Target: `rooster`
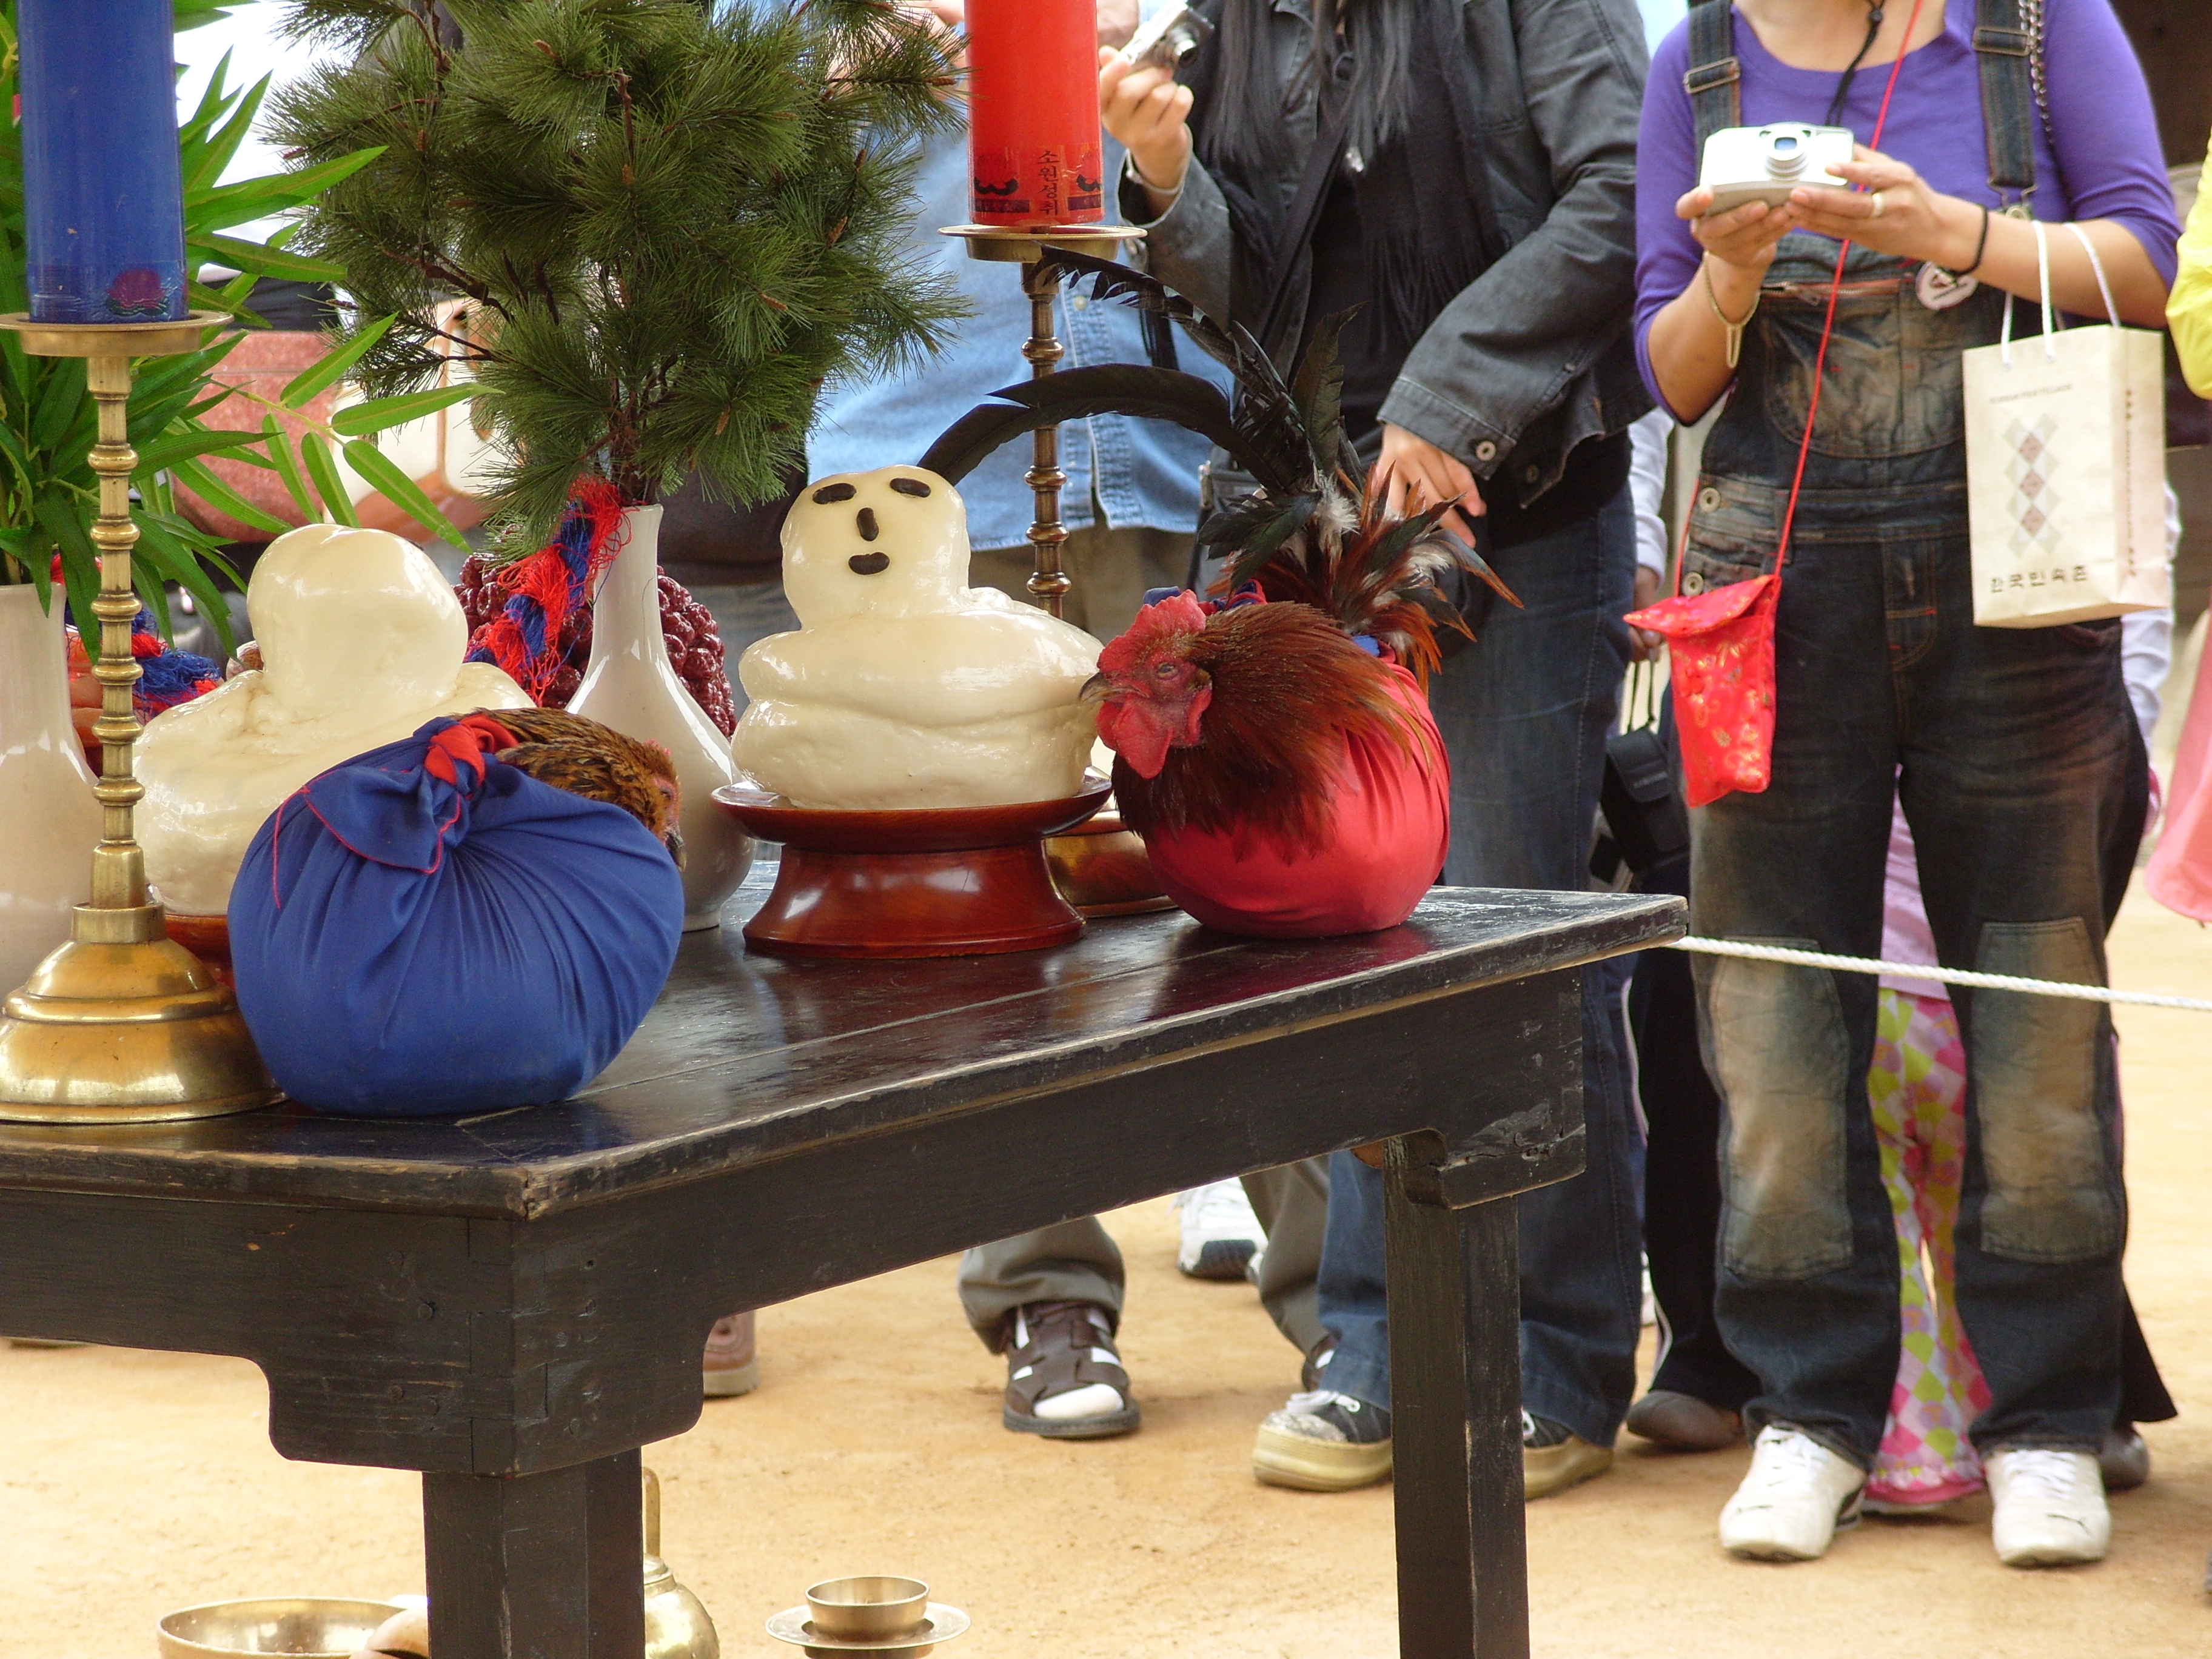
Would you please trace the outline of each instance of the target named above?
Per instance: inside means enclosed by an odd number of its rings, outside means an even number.
[[[631,738],[597,721],[556,708],[532,708],[480,712],[472,717],[494,722],[517,741],[490,751],[494,757],[550,786],[622,808],[638,819],[668,850],[680,869],[684,861],[680,827],[680,789],[670,755],[660,744]]]
[[[1212,437],[1259,487],[1209,517],[1197,538],[1231,555],[1212,604],[1182,592],[1146,606],[1127,631],[1105,647],[1090,686],[1123,820],[1143,837],[1165,891],[1198,920],[1233,933],[1293,938],[1370,931],[1402,922],[1442,868],[1449,834],[1447,761],[1424,693],[1439,657],[1437,629],[1468,630],[1435,586],[1438,575],[1463,569],[1517,604],[1482,560],[1441,529],[1448,503],[1408,517],[1392,514],[1369,483],[1342,432],[1335,343],[1346,316],[1323,320],[1290,384],[1244,330],[1214,321],[1150,276],[1103,260],[1051,251],[1060,273],[1096,276],[1095,292],[1170,318],[1237,377],[1235,405],[1204,380],[1168,370],[1120,364],[1073,370],[1005,389],[950,428],[921,464],[956,481],[1003,441],[1045,424],[1107,411],[1172,420]]]

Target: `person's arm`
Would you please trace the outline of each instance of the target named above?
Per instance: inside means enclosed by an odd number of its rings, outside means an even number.
[[[1935,191],[1908,164],[1861,148],[1854,163],[1838,164],[1835,172],[1865,187],[1861,192],[1804,188],[1793,192],[1789,210],[1804,228],[1909,260],[1926,260],[2028,299],[2040,296],[2040,277],[2036,228],[2027,222],[1990,212],[1984,242],[1984,207]],[[2112,219],[2080,222],[2103,264],[2120,321],[2148,328],[2164,327],[2167,283],[2133,228]],[[2052,303],[2062,311],[2102,319],[2106,306],[2089,258],[2077,238],[2056,225],[2045,225]]]
[[[1129,155],[1121,190],[1121,204],[1130,222],[1146,228],[1147,235],[1135,254],[1146,269],[1210,315],[1225,319],[1231,314],[1233,233],[1228,206],[1218,186],[1193,155],[1188,120],[1193,94],[1160,67],[1133,68],[1115,52],[1101,52],[1099,81],[1102,123]]]
[[[1643,27],[1633,0],[1511,0],[1510,11],[1527,118],[1550,163],[1554,199],[1543,222],[1449,303],[1415,345],[1381,412],[1382,421],[1431,449],[1472,460],[1474,477],[1487,477],[1534,421],[1551,410],[1565,386],[1598,358],[1628,319],[1632,288],[1637,120],[1645,65]]]

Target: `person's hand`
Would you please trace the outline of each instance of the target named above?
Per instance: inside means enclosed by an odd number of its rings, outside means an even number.
[[[1837,163],[1834,173],[1864,188],[1857,191],[1808,186],[1793,191],[1790,206],[1807,229],[1905,259],[1929,260],[1954,271],[1972,261],[1979,229],[1979,212],[1969,203],[1936,192],[1908,165],[1860,145],[1851,163]]]
[[[1689,223],[1692,233],[1706,253],[1731,274],[1749,278],[1753,286],[1771,263],[1780,239],[1803,222],[1793,203],[1774,207],[1762,201],[1747,202],[1721,214],[1705,216],[1715,198],[1715,191],[1701,185],[1678,198],[1676,214]]]
[[[1147,187],[1156,210],[1161,210],[1180,191],[1193,149],[1188,118],[1194,100],[1191,90],[1176,82],[1170,71],[1158,67],[1133,67],[1116,52],[1101,49],[1098,88],[1102,121],[1109,133],[1128,151],[1140,182]]]
[[[1139,0],[1098,0],[1097,9],[1097,40],[1101,46],[1118,50],[1132,39],[1139,22]]]
[[[1382,451],[1370,476],[1370,490],[1382,492],[1389,512],[1407,517],[1443,502],[1454,504],[1440,523],[1472,546],[1475,537],[1463,518],[1480,516],[1487,510],[1469,468],[1449,453],[1401,427],[1386,422],[1382,425]]]
[[[1659,572],[1640,563],[1634,573],[1632,611],[1642,611],[1657,601],[1660,596],[1661,576]],[[1663,636],[1654,631],[1641,628],[1631,628],[1631,659],[1637,661],[1647,660],[1657,652],[1663,643]]]

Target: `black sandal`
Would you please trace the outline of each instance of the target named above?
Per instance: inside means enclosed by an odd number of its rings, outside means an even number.
[[[1052,1438],[1079,1439],[1115,1436],[1136,1429],[1140,1419],[1127,1374],[1119,1358],[1109,1313],[1098,1304],[1080,1300],[1030,1303],[1009,1317],[1008,1378],[1001,1420],[1008,1430]],[[1047,1419],[1035,1414],[1040,1402],[1095,1383],[1115,1389],[1124,1403],[1121,1411],[1067,1420]]]

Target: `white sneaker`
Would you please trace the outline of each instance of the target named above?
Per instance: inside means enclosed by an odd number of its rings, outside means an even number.
[[[2092,1562],[2103,1559],[2110,1543],[2111,1523],[2098,1460],[2087,1452],[2022,1448],[1995,1451],[1984,1459],[1984,1472],[1994,1504],[1992,1538],[1999,1559],[2008,1565],[2027,1567]]]
[[[1178,1268],[1187,1276],[1215,1280],[1233,1280],[1245,1277],[1247,1267],[1264,1243],[1264,1233],[1240,1182],[1232,1178],[1177,1194],[1173,1205],[1182,1213]]]
[[[1719,1540],[1732,1553],[1759,1559],[1810,1560],[1824,1555],[1837,1529],[1857,1523],[1866,1472],[1790,1425],[1770,1424],[1758,1435],[1751,1468],[1720,1514]]]

